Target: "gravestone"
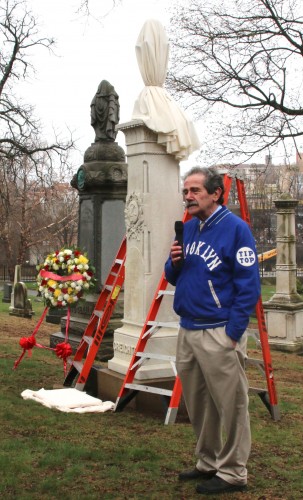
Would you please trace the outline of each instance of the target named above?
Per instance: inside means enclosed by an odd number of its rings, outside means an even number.
[[[28,299],[26,285],[22,282],[17,282],[14,286],[14,299],[13,308],[12,305],[9,309],[9,314],[11,315],[28,318],[31,318],[34,313],[32,309],[31,299]]]
[[[11,297],[13,285],[11,284],[13,283],[5,282],[3,286],[3,295],[2,302],[6,303],[10,303],[11,301]]]
[[[82,251],[86,251],[91,263],[95,269],[96,284],[95,293],[88,295],[75,306],[72,310],[69,327],[69,338],[73,351],[77,348],[108,274],[126,231],[124,214],[127,189],[127,165],[124,151],[115,140],[117,133],[116,129],[119,119],[119,104],[118,95],[112,85],[107,80],[102,80],[91,103],[91,123],[95,133],[95,140],[85,151],[83,163],[71,180],[71,185],[79,192],[78,246]],[[123,315],[123,293],[121,293],[107,330],[100,353],[100,359],[105,360],[113,356],[113,332],[121,323]],[[61,322],[61,331],[51,335],[50,344],[52,348],[65,337],[66,317],[62,317]]]

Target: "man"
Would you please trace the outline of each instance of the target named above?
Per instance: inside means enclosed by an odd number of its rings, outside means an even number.
[[[250,315],[260,296],[260,280],[254,239],[247,223],[229,211],[223,204],[224,186],[222,177],[213,169],[194,167],[185,175],[183,194],[187,210],[193,218],[184,224],[183,249],[175,240],[171,248],[170,256],[165,265],[166,279],[175,286],[174,310],[180,317],[180,327],[177,346],[177,371],[182,383],[183,394],[189,417],[197,438],[196,453],[198,459],[195,469],[179,473],[179,480],[201,479],[202,483],[197,486],[196,491],[203,494],[218,494],[231,491],[240,491],[246,489],[247,479],[246,463],[249,457],[251,442],[248,408],[248,386],[244,368],[246,341],[244,334],[248,324]],[[184,260],[180,257],[184,248]],[[226,439],[221,438],[223,429]]]

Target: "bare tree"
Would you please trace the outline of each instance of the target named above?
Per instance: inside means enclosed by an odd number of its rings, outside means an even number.
[[[77,12],[84,15],[85,16],[94,18],[95,20],[102,21],[118,6],[122,4],[123,0],[112,0],[107,4],[105,6],[101,4],[102,11],[102,15],[97,15],[93,8],[91,6],[92,2],[89,0],[80,0]]]
[[[34,114],[34,109],[32,105],[24,103],[16,94],[15,89],[16,85],[19,81],[27,78],[33,68],[30,62],[30,56],[33,48],[41,47],[50,50],[54,43],[54,39],[40,37],[35,18],[28,10],[26,2],[22,0],[3,0],[0,5],[0,44],[1,48],[0,59],[0,157],[10,160],[26,155],[29,161],[36,163],[41,160],[41,156],[47,155],[49,159],[49,166],[53,163],[54,153],[59,157],[60,162],[65,161],[66,153],[73,145],[72,137],[66,141],[61,141],[57,136],[50,145],[40,137],[40,124]]]
[[[210,126],[214,141],[209,143],[208,153],[215,150],[217,154],[225,157],[247,159],[258,153],[283,145],[287,149],[290,138],[297,150],[297,140],[303,136],[303,104],[302,89],[303,51],[303,8],[301,0],[192,0],[174,8],[171,21],[170,37],[172,44],[171,68],[167,84],[175,96],[181,97],[188,106],[192,106],[197,118],[203,118],[207,112],[211,114],[214,121]]]
[[[14,264],[24,264],[26,260],[41,261],[50,250],[64,246],[69,246],[77,242],[78,195],[64,179],[63,172],[57,173],[53,172],[52,178],[48,175],[44,176],[43,172],[48,169],[41,163],[39,174],[37,176],[37,165],[29,161],[25,155],[21,161],[14,159],[9,166],[0,158],[0,244],[1,260],[8,265],[10,275],[13,276]]]

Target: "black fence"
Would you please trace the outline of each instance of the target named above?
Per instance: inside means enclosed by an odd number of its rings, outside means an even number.
[[[21,281],[26,282],[35,281],[38,273],[35,265],[23,264],[25,265],[21,265]],[[6,282],[13,281],[14,276],[10,276],[8,266],[3,264],[1,265],[0,266],[0,281]]]

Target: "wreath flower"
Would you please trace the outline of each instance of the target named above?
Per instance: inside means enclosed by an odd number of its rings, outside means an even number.
[[[52,307],[64,307],[73,305],[82,297],[84,293],[88,291],[95,286],[94,272],[86,253],[82,253],[78,248],[63,248],[48,255],[43,263],[37,266],[38,273],[37,280],[38,289],[45,301],[47,306]]]

